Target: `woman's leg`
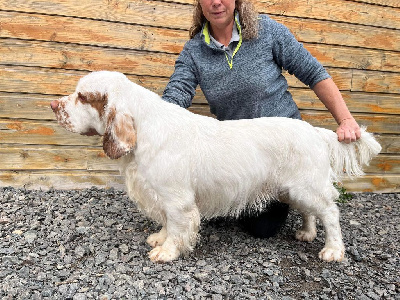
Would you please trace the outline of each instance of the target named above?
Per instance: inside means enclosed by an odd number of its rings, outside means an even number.
[[[262,212],[252,214],[247,212],[242,215],[239,219],[240,223],[247,232],[253,236],[259,238],[267,238],[275,236],[278,233],[285,223],[288,215],[289,209],[289,205],[278,201],[271,201],[265,208]]]

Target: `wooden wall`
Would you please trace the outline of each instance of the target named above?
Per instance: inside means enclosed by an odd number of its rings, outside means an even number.
[[[101,149],[101,139],[97,137],[85,137],[69,133],[58,125],[49,106],[50,100],[72,93],[79,78],[93,70],[115,70],[125,73],[133,80],[161,94],[173,70],[174,62],[187,39],[192,13],[192,0],[155,1],[135,0],[64,0],[1,0],[0,5],[0,186],[35,188],[81,188],[95,185],[101,187],[123,187],[115,162],[107,159]],[[295,35],[326,67],[339,87],[350,109],[361,125],[367,125],[370,131],[375,132],[383,147],[382,154],[371,163],[366,176],[358,180],[346,182],[345,187],[352,191],[376,191],[381,192],[400,191],[400,2],[396,0],[263,0],[255,2],[257,9],[289,27]],[[334,120],[311,92],[294,78],[288,76],[291,90],[305,120],[311,124],[335,129]],[[197,113],[209,114],[208,106],[199,92],[191,110]]]

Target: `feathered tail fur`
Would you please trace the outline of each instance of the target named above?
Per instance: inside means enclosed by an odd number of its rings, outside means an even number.
[[[372,158],[380,152],[382,148],[371,133],[366,132],[366,127],[361,127],[361,138],[355,142],[349,144],[343,143],[337,141],[337,135],[332,131],[322,128],[316,127],[322,137],[327,143],[330,149],[330,158],[333,175],[333,181],[339,181],[346,176],[350,178],[365,175],[362,169],[363,165],[368,165]]]

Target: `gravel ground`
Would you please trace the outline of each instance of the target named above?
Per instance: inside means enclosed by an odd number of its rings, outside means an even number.
[[[129,200],[124,192],[112,189],[108,190],[92,189],[76,191],[34,191],[0,187],[0,298],[5,299],[223,299],[400,299],[399,242],[398,233],[400,229],[400,194],[356,194],[354,199],[345,204],[340,204],[342,228],[347,251],[345,261],[341,263],[325,263],[318,260],[318,253],[323,245],[323,233],[319,224],[319,237],[312,244],[294,240],[294,232],[300,225],[300,215],[291,210],[287,224],[275,238],[265,240],[252,238],[231,220],[215,220],[203,223],[200,242],[193,253],[172,263],[154,265],[146,256],[150,249],[145,242],[146,237],[159,227],[138,212],[134,203]]]

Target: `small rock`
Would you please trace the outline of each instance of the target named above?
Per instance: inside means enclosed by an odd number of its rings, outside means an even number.
[[[78,293],[73,296],[73,300],[86,300],[86,295],[82,293]]]
[[[78,234],[84,234],[88,233],[88,232],[90,228],[89,227],[79,226],[81,227],[77,227],[76,230]]]
[[[0,217],[0,225],[3,225],[11,222],[12,221],[8,218],[4,216]]]
[[[119,250],[123,253],[125,254],[129,252],[129,248],[126,244],[122,244],[119,246]]]
[[[35,231],[28,231],[26,232],[25,232],[24,236],[25,240],[29,243],[32,243],[37,237],[37,235]]]
[[[299,252],[297,253],[299,257],[302,261],[303,261],[307,262],[308,260],[308,259],[307,255],[303,252]]]
[[[194,274],[194,278],[201,282],[207,282],[210,278],[209,279],[209,275],[208,273],[200,272],[202,273],[198,273]]]
[[[98,265],[99,265],[106,261],[107,257],[108,256],[104,253],[98,253],[95,257],[95,264]]]
[[[207,262],[204,260],[200,260],[196,262],[196,265],[200,267],[203,267],[207,265]]]
[[[81,257],[85,256],[86,252],[85,248],[81,247],[83,246],[78,246],[79,247],[76,247],[74,252],[79,258],[83,258]]]
[[[113,261],[117,260],[118,258],[118,248],[115,248],[111,250],[109,255],[109,259]]]

